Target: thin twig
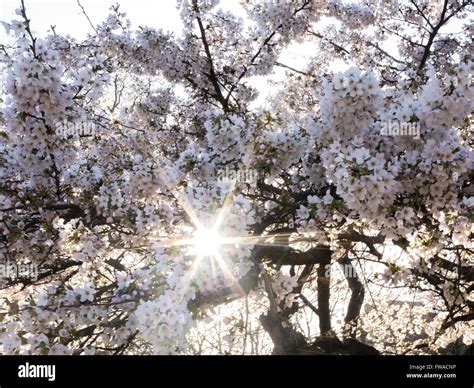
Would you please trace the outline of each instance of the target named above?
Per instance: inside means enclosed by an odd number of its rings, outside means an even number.
[[[91,21],[84,8],[80,2],[79,0],[76,0],[78,4],[82,11],[82,12],[88,21],[90,25],[97,34],[97,30]]]

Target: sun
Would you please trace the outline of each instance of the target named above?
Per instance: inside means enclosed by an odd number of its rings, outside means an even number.
[[[198,228],[194,233],[191,246],[195,254],[201,257],[217,256],[219,253],[219,249],[223,242],[222,238],[217,231],[218,230],[212,229]]]

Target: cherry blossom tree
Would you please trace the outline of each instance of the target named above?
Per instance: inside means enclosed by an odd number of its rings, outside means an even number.
[[[178,36],[150,26],[134,28],[119,5],[112,6],[110,15],[82,41],[52,31],[43,37],[32,31],[27,7],[22,1],[14,21],[2,23],[14,40],[1,46],[0,155],[0,353],[9,354],[200,354],[204,353],[303,354],[423,354],[472,352],[474,305],[474,218],[472,110],[473,41],[472,6],[468,0],[399,0],[344,2],[336,0],[244,1],[238,4],[248,15],[243,19],[215,0],[186,0],[178,3],[184,29]],[[299,67],[283,62],[282,52],[299,43],[311,48],[307,63]],[[275,78],[264,102],[255,80]],[[385,130],[389,123],[415,128],[418,135]],[[348,64],[347,71],[334,70],[335,59]],[[455,20],[463,31],[451,32],[446,28]]]

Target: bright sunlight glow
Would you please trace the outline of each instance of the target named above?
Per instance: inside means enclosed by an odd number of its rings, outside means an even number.
[[[216,230],[200,228],[194,234],[193,242],[192,244],[196,254],[203,257],[214,256],[218,255],[220,246],[222,242],[222,238]]]

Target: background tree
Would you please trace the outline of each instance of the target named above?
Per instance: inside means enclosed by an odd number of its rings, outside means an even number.
[[[461,352],[472,343],[474,311],[472,149],[472,21],[465,20],[462,34],[443,32],[449,21],[461,23],[473,12],[468,0],[424,1],[420,0],[347,3],[338,1],[240,2],[249,17],[243,19],[222,8],[217,1],[190,0],[179,3],[184,29],[179,37],[148,26],[134,30],[119,6],[112,6],[110,16],[82,42],[52,32],[44,37],[36,37],[22,1],[17,20],[3,24],[15,37],[15,43],[2,45],[3,88],[0,118],[0,258],[4,271],[1,277],[0,344],[1,353],[80,354],[162,353],[397,354]],[[311,43],[310,64],[298,69],[281,62],[281,52],[296,42]],[[264,104],[256,100],[255,76],[271,77],[278,68],[284,69]],[[406,123],[419,130],[419,136],[384,136],[382,128],[390,122]],[[333,59],[341,59],[354,66],[343,72],[332,71]],[[21,266],[31,268],[27,274],[5,270]],[[222,171],[235,172],[238,179],[226,180]]]

